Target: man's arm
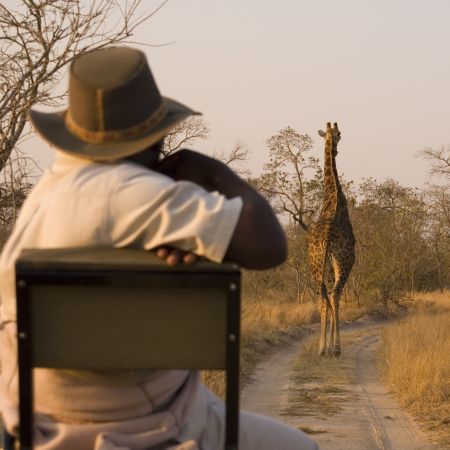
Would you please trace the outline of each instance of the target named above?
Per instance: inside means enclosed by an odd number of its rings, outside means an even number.
[[[181,150],[153,165],[152,169],[165,174],[176,180],[185,180],[193,182],[210,191],[218,191],[227,198],[240,197],[243,201],[243,207],[234,232],[225,256],[226,260],[231,260],[248,269],[265,269],[277,266],[285,260],[287,255],[287,244],[285,234],[269,203],[259,193],[232,171],[229,167],[217,160],[190,150]]]

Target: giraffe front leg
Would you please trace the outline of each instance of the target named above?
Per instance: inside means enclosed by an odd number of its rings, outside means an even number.
[[[333,355],[334,353],[335,333],[335,318],[333,304],[331,304],[330,313],[330,317],[329,336],[328,340],[327,351],[328,355]]]
[[[322,297],[321,302],[321,330],[319,346],[318,354],[321,356],[325,355],[327,340],[327,332],[328,310],[328,303],[325,298]]]
[[[332,347],[330,347],[330,353],[336,356],[340,356],[341,352],[340,340],[339,327],[339,296],[335,292],[332,296],[331,301],[332,309],[331,313],[333,317],[332,316],[333,328],[333,333],[332,338],[330,335],[330,342],[332,342]]]

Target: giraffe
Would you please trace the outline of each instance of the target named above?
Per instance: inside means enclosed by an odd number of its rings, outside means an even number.
[[[355,257],[354,249],[355,239],[347,208],[347,203],[339,181],[336,166],[337,145],[341,137],[341,135],[336,122],[333,127],[328,122],[326,132],[319,130],[319,135],[325,138],[324,161],[324,194],[321,212],[318,220],[309,227],[308,234],[308,254],[310,265],[313,275],[321,290],[321,330],[319,346],[319,355],[327,353],[337,356],[341,354],[339,331],[339,300],[354,263]],[[330,310],[330,335],[327,343],[327,337],[328,310]],[[327,290],[327,280],[333,281],[329,285],[331,289]]]

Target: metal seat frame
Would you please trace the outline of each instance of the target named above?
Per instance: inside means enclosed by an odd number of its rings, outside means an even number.
[[[238,448],[239,407],[240,278],[239,267],[231,263],[219,264],[203,261],[193,265],[181,265],[170,267],[149,252],[129,249],[74,248],[70,249],[25,250],[16,262],[16,278],[18,325],[19,400],[20,424],[19,442],[22,450],[33,449],[33,367],[99,370],[112,369],[217,369],[226,371],[226,417],[225,450],[233,450]]]

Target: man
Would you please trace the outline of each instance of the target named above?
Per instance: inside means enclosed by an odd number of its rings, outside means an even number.
[[[111,47],[81,55],[72,64],[70,70],[68,110],[60,113],[30,112],[32,123],[44,139],[57,148],[56,162],[35,187],[23,207],[15,228],[3,251],[0,261],[1,330],[0,344],[2,371],[0,388],[2,417],[8,430],[13,433],[17,427],[17,373],[16,369],[14,263],[22,248],[42,248],[94,246],[156,249],[172,265],[184,257],[188,263],[194,254],[219,262],[226,258],[250,269],[263,269],[279,265],[286,258],[286,240],[282,229],[269,205],[258,193],[220,162],[192,151],[183,150],[162,160],[159,156],[164,136],[179,122],[195,112],[186,106],[160,95],[143,53],[131,48]],[[224,405],[209,391],[200,385],[197,374],[191,371],[119,371],[100,373],[38,369],[35,373],[35,406],[37,410],[35,440],[38,449],[91,450],[171,448],[216,450],[222,447],[224,426]],[[318,448],[311,440],[299,431],[257,415],[241,413],[240,449],[245,450],[285,450]]]

